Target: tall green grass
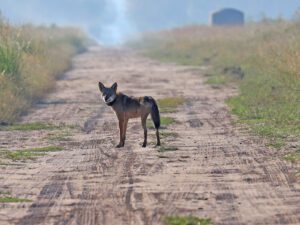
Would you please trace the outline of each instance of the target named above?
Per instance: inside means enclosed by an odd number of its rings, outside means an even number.
[[[50,27],[35,27],[31,25],[17,26],[13,26],[0,17],[0,124],[8,124],[13,122],[36,100],[40,98],[52,88],[57,77],[70,67],[71,57],[75,54],[84,50],[87,42],[86,36],[79,30],[72,28],[62,28],[54,26]]]
[[[269,138],[274,146],[279,146],[286,140],[297,140],[300,136],[300,23],[293,22],[277,21],[267,22],[248,24],[243,27],[211,27],[199,26],[187,27],[145,35],[144,37],[128,44],[132,47],[141,51],[147,56],[167,62],[176,62],[180,64],[199,66],[206,65],[210,68],[208,72],[210,76],[208,83],[226,84],[226,76],[230,81],[237,74],[224,73],[229,68],[240,68],[245,75],[240,79],[235,79],[240,88],[240,94],[227,101],[233,113],[239,116],[241,122],[249,124],[256,133]]]

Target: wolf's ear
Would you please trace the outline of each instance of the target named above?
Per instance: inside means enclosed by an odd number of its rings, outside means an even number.
[[[117,91],[117,86],[119,85],[115,82],[111,87],[113,89],[116,91]]]
[[[98,84],[100,92],[104,92],[103,91],[105,87],[103,84],[104,83],[99,82],[99,84]]]

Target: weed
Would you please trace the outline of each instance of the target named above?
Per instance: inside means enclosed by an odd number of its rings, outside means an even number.
[[[175,146],[160,146],[159,150],[157,151],[160,152],[165,152],[172,151],[176,151],[179,149]]]
[[[47,139],[51,141],[69,141],[71,140],[70,135],[71,137],[71,133],[68,131],[64,131],[60,133],[50,134],[48,134],[46,138]]]
[[[19,150],[17,151],[8,151],[6,154],[6,158],[10,159],[14,161],[21,160],[31,159],[32,160],[39,156],[43,155],[41,154],[36,153],[29,151],[23,151]]]
[[[8,126],[0,126],[0,130],[12,131],[16,130],[23,131],[42,130],[48,130],[57,129],[60,127],[55,125],[47,123],[35,122],[36,123],[32,123],[16,124]]]
[[[165,128],[170,125],[176,122],[176,120],[172,117],[163,117],[163,115],[160,119],[160,122],[161,128]],[[151,129],[154,129],[154,126],[151,120],[147,120],[147,127]]]
[[[22,198],[12,197],[0,197],[0,203],[14,203],[27,202],[31,202],[32,200]]]
[[[178,136],[178,133],[172,132],[160,132],[160,137],[164,139],[165,138],[175,138],[173,139],[178,138],[179,134]]]
[[[285,144],[283,140],[284,139],[276,138],[276,139],[272,141],[271,139],[269,144],[266,145],[277,149],[278,149],[282,148]]]
[[[209,84],[219,86],[227,84],[229,80],[227,79],[229,78],[223,75],[216,75],[214,76],[213,76],[207,79],[206,83]]]
[[[212,220],[208,218],[200,218],[192,216],[169,216],[171,217],[166,217],[164,220],[164,224],[167,225],[208,225],[212,223]]]
[[[300,151],[295,151],[297,152],[290,153],[286,155],[282,158],[285,158],[283,159],[289,161],[293,163],[300,161]]]
[[[171,158],[170,157],[163,155],[158,155],[158,158],[167,159]]]
[[[37,152],[51,152],[62,151],[64,148],[60,146],[46,146],[48,147],[34,148],[29,149],[26,151]]]
[[[167,98],[158,99],[158,103],[159,109],[161,113],[169,113],[176,112],[176,108],[180,105],[184,103],[185,99],[182,97],[165,97]]]
[[[42,156],[46,154],[44,153],[50,152],[54,152],[63,150],[63,148],[59,146],[46,146],[48,147],[34,148],[24,150],[20,150],[12,151],[5,150],[0,153],[2,155],[6,158],[10,159],[14,161],[31,159],[32,160],[39,156]]]
[[[0,195],[9,195],[12,194],[8,191],[0,191]]]

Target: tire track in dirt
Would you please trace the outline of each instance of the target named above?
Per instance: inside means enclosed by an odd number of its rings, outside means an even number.
[[[52,142],[44,138],[50,131],[0,131],[0,147],[15,149],[52,145],[62,145],[66,150],[56,153],[52,153],[33,162],[29,161],[16,166],[0,167],[2,182],[0,189],[11,190],[13,195],[32,199],[33,203],[0,204],[0,221],[4,224],[39,224],[72,225],[76,224],[105,225],[118,224],[123,225],[152,225],[162,224],[162,219],[168,215],[192,215],[212,218],[215,224],[300,224],[300,185],[293,174],[299,167],[280,160],[276,151],[265,147],[264,141],[250,135],[246,128],[232,125],[232,119],[224,102],[226,98],[235,94],[237,90],[229,88],[214,89],[204,84],[203,72],[198,68],[183,67],[171,64],[161,64],[142,57],[123,49],[107,49],[95,47],[73,60],[73,69],[57,82],[57,89],[50,94],[27,115],[23,118],[22,122],[46,122],[69,125],[82,128],[72,130],[71,140]],[[118,80],[119,87],[125,94],[139,96],[150,95],[156,98],[175,96],[184,96],[186,101],[176,113],[164,114],[175,118],[178,122],[164,131],[178,133],[179,137],[168,141],[163,140],[163,144],[178,147],[177,151],[159,153],[152,143],[154,136],[149,136],[150,145],[145,149],[141,148],[143,133],[139,120],[129,122],[125,149],[114,149],[118,138],[118,131],[116,118],[107,106],[101,102],[98,92],[98,80],[108,84]],[[154,131],[149,130],[149,135]]]
[[[22,225],[35,224],[43,224],[47,223],[46,221],[49,211],[55,204],[55,199],[59,198],[61,195],[63,191],[63,187],[65,184],[65,180],[66,178],[58,176],[56,176],[51,179],[52,181],[43,187],[37,198],[36,202],[31,205],[28,210],[26,216],[22,218],[22,219],[18,224]],[[58,183],[58,179],[59,180],[63,181]],[[46,199],[47,201],[44,200]]]

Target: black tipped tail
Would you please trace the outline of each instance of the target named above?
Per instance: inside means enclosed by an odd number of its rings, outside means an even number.
[[[156,129],[159,129],[160,127],[160,115],[158,107],[156,101],[151,97],[146,97],[146,101],[147,101],[152,104],[151,109],[151,117],[153,122]]]
[[[156,101],[151,97],[145,97],[144,99],[151,104],[151,117],[155,127],[156,131],[157,142],[157,146],[159,146],[161,145],[159,132],[160,124],[160,115],[158,107]]]

